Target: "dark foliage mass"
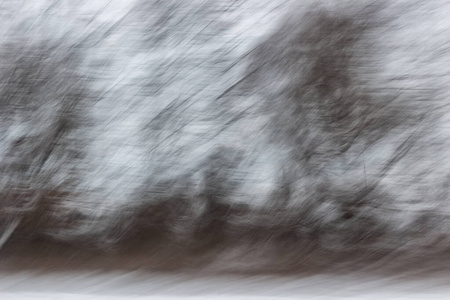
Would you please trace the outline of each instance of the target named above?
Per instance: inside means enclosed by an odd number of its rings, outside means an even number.
[[[32,7],[5,0],[2,14],[6,22],[0,52],[0,229],[0,246],[4,256],[25,255],[28,245],[37,246],[35,256],[53,254],[52,247],[61,255],[101,253],[143,262],[144,267],[161,267],[211,266],[218,269],[272,271],[329,266],[338,261],[378,262],[392,254],[400,261],[445,253],[449,246],[449,156],[448,66],[448,25],[439,18],[436,0],[426,4],[378,1],[349,2],[295,1],[138,1],[127,6],[119,1],[83,3],[76,9],[67,1],[41,1]],[[449,4],[439,8],[450,12]]]

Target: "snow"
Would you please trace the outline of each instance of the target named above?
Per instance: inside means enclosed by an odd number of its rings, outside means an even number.
[[[98,273],[76,273],[42,274],[24,272],[16,274],[3,275],[0,280],[0,299],[143,299],[187,299],[191,300],[204,299],[220,300],[229,299],[241,299],[245,300],[262,299],[402,299],[447,299],[450,294],[450,276],[435,275],[430,277],[424,276],[371,276],[366,274],[324,275],[315,275],[299,278],[285,276],[281,277],[269,276],[221,276],[195,277],[179,274],[161,274],[125,273],[116,272],[104,274]]]

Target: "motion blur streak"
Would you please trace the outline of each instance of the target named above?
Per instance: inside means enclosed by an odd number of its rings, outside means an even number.
[[[0,4],[0,271],[15,272],[26,270],[64,272],[94,270],[148,271],[191,272],[205,274],[319,274],[350,271],[390,275],[443,271],[449,267],[450,231],[450,36],[450,1],[306,0],[88,0],[2,0]]]

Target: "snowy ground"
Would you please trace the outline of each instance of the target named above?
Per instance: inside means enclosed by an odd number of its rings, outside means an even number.
[[[63,273],[41,274],[29,272],[21,272],[13,274],[2,274],[0,281],[0,299],[155,299],[261,299],[343,299],[347,298],[362,299],[447,299],[450,292],[450,276],[436,275],[423,277],[418,274],[405,276],[372,276],[356,273],[341,275],[314,275],[301,278],[297,277],[258,276],[254,277],[234,276],[223,276],[201,277],[186,275],[129,273],[115,272],[103,274],[99,272],[79,273]]]

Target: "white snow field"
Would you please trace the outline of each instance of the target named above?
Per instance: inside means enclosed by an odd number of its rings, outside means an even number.
[[[220,300],[231,299],[253,300],[292,299],[448,299],[450,292],[450,277],[438,275],[423,277],[418,274],[406,276],[374,276],[358,273],[336,275],[316,275],[299,278],[294,277],[258,276],[252,277],[227,275],[221,276],[196,277],[191,275],[173,274],[144,274],[137,272],[128,273],[114,272],[105,274],[100,272],[43,274],[28,272],[21,272],[14,274],[2,274],[0,281],[0,293],[1,299],[100,299],[142,299],[187,299],[191,300],[206,299]]]

